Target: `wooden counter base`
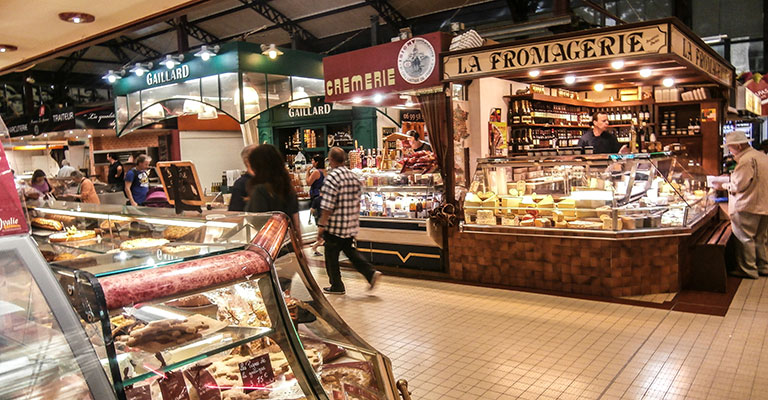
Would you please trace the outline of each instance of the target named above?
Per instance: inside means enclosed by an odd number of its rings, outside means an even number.
[[[520,232],[500,233],[500,228],[488,227],[487,231],[451,232],[449,239],[450,274],[453,279],[467,282],[560,291],[568,293],[615,297],[680,291],[681,274],[685,274],[688,264],[688,244],[691,234],[713,218],[715,214],[711,213],[692,229],[663,231],[648,237],[616,236],[607,240],[603,237],[572,236],[549,229],[551,237],[541,230],[533,231],[529,234]]]

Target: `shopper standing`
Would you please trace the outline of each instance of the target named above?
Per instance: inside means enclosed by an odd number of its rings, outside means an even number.
[[[116,153],[111,152],[107,154],[107,159],[110,164],[108,170],[107,182],[115,191],[122,190],[124,182],[124,170],[122,165]]]
[[[298,214],[298,199],[287,169],[286,170],[284,158],[276,148],[269,144],[260,144],[249,153],[248,161],[253,173],[253,177],[250,181],[248,192],[250,198],[245,208],[246,212],[260,212],[281,211],[289,216],[297,232],[299,239],[301,238],[301,227]]]
[[[79,171],[72,171],[71,176],[78,185],[77,194],[71,196],[79,200],[84,203],[100,204],[100,200],[95,189],[93,182],[89,179],[84,177],[84,175]]]
[[[741,278],[757,279],[759,275],[764,276],[768,274],[768,155],[752,148],[746,135],[743,131],[733,131],[726,136],[726,145],[729,151],[733,154],[737,164],[730,176],[730,182],[721,186],[729,191],[729,200],[728,209],[733,232],[737,239],[736,262],[736,270],[731,273]]]
[[[424,150],[428,151],[432,151],[431,146],[427,142],[420,140],[419,133],[415,130],[410,130],[405,134],[408,135],[408,140],[412,150],[415,152]]]
[[[151,158],[141,153],[136,159],[135,167],[130,170],[125,174],[124,181],[125,193],[129,200],[128,204],[135,206],[141,205],[145,202],[149,189],[149,175],[148,170]]]
[[[325,162],[324,157],[320,155],[315,155],[312,160],[312,168],[307,173],[306,183],[310,185],[310,210],[311,218],[315,218],[315,223],[319,222],[320,214],[320,205],[322,197],[321,197],[320,192],[325,179]],[[318,246],[323,245],[322,240],[316,240],[312,246],[313,255],[318,256],[322,255],[317,250]]]
[[[230,188],[231,198],[228,207],[228,211],[244,211],[249,199],[247,188],[249,184],[248,182],[253,179],[254,174],[248,159],[250,154],[255,148],[258,145],[248,145],[241,152],[241,158],[246,169],[246,173],[239,177]]]
[[[318,240],[325,239],[325,263],[331,287],[322,288],[326,294],[345,294],[345,287],[341,278],[339,263],[340,252],[344,253],[352,263],[355,269],[363,275],[369,283],[369,290],[374,288],[381,274],[373,268],[371,264],[364,259],[353,245],[354,240],[359,230],[359,221],[361,190],[361,185],[357,176],[344,165],[346,154],[340,147],[333,147],[329,153],[329,162],[332,170],[327,176],[321,191],[321,217],[318,223]]]
[[[71,175],[75,170],[75,168],[71,167],[69,161],[67,160],[62,160],[61,163],[61,167],[58,172],[57,174],[57,178],[69,178]]]

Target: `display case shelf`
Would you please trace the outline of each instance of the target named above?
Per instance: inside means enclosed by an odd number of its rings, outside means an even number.
[[[421,193],[431,193],[437,190],[438,188],[434,186],[416,185],[411,185],[407,186],[402,186],[364,186],[363,189],[364,192],[386,192]]]

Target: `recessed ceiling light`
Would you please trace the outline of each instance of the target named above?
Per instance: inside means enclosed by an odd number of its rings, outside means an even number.
[[[373,101],[377,103],[380,103],[383,99],[383,95],[378,93],[373,96]]]
[[[618,60],[611,62],[611,67],[616,70],[622,69],[624,66],[624,61],[622,60]]]
[[[15,51],[18,49],[16,46],[8,44],[0,44],[0,53],[4,53],[8,52]]]
[[[354,97],[352,100],[353,103],[358,104],[362,102],[362,99],[359,97]]]
[[[676,81],[672,78],[664,78],[662,82],[663,86],[667,87],[671,87],[674,86],[675,82]]]
[[[602,83],[596,83],[594,86],[594,90],[598,92],[600,92],[604,90],[604,84]]]
[[[565,77],[564,80],[566,84],[573,84],[576,80],[575,76],[571,75],[569,75]]]
[[[644,78],[650,77],[652,74],[652,70],[649,68],[644,68],[639,71],[640,76]]]
[[[77,24],[90,23],[95,21],[95,16],[86,13],[76,12],[66,12],[62,13],[59,13],[59,18],[64,21]]]
[[[538,77],[540,75],[540,71],[538,70],[532,70],[528,72],[528,73],[530,77]]]

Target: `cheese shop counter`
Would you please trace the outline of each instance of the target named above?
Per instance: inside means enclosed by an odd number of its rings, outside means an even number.
[[[480,159],[473,182],[463,198],[464,219],[459,230],[450,234],[450,273],[452,278],[467,282],[558,291],[570,293],[614,297],[679,291],[689,269],[688,255],[692,237],[701,229],[716,221],[718,213],[704,174],[687,167],[688,162],[668,152],[647,154],[559,156],[537,158],[525,157]]]

